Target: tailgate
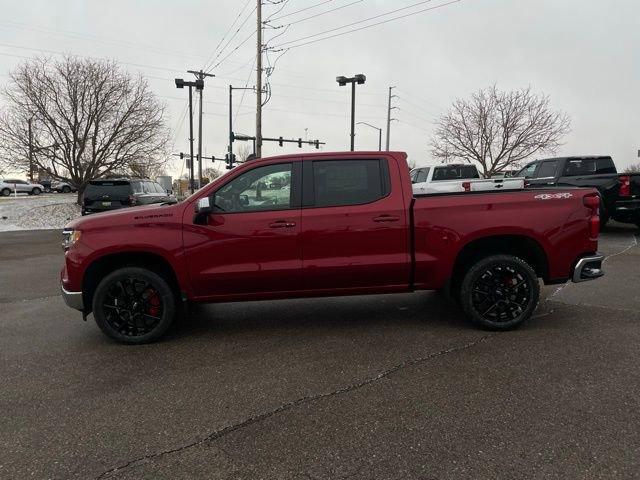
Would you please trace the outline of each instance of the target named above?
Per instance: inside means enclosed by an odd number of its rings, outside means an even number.
[[[476,180],[470,182],[470,191],[504,190],[516,190],[524,188],[524,178],[502,178],[498,179]]]
[[[86,207],[90,207],[94,209],[103,209],[120,208],[129,204],[130,186],[129,182],[115,181],[92,181],[87,187],[83,195],[83,203]]]

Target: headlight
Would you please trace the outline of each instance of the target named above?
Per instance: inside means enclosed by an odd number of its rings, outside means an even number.
[[[62,233],[62,247],[65,252],[80,239],[81,231],[72,229],[65,229]]]

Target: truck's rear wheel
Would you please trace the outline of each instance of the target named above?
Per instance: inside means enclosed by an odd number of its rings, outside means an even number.
[[[134,344],[148,343],[156,340],[166,332],[174,320],[176,303],[175,296],[168,282],[161,276],[147,269],[135,267],[127,267],[115,271],[106,276],[99,284],[93,297],[92,307],[96,323],[105,334],[121,343]]]
[[[462,281],[460,291],[460,304],[467,315],[474,324],[487,329],[496,330],[509,330],[517,327],[530,318],[539,303],[540,288],[537,276],[533,268],[520,258],[509,255],[493,255],[480,260],[467,271]]]

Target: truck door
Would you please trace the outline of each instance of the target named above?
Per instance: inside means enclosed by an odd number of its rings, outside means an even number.
[[[538,167],[533,176],[527,180],[527,184],[531,186],[543,187],[549,185],[554,185],[556,181],[556,176],[558,168],[558,160],[545,160],[539,162]]]
[[[305,289],[316,290],[338,290],[374,287],[408,287],[410,270],[408,206],[405,206],[398,164],[393,159],[364,157],[354,158],[345,159],[308,160],[303,162],[303,195],[302,224],[303,274]]]
[[[239,174],[217,189],[210,197],[211,205],[215,206],[215,212],[209,215],[205,225],[194,225],[187,216],[194,212],[187,211],[184,221],[184,241],[186,258],[195,295],[209,298],[269,294],[301,289],[302,256],[299,240],[300,224],[300,162],[290,161],[259,166]]]

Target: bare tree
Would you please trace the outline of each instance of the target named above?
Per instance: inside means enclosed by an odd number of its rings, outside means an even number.
[[[640,173],[640,164],[634,164],[636,165],[631,165],[625,168],[624,173],[631,174],[636,174]]]
[[[244,143],[240,145],[240,146],[237,150],[238,154],[237,152],[236,158],[237,162],[242,163],[246,162],[248,158],[253,152],[253,151],[249,144]]]
[[[443,115],[436,123],[436,129],[430,146],[433,155],[445,162],[459,160],[466,162],[476,162],[486,178],[510,166],[517,166],[519,163],[537,153],[551,153],[560,146],[563,136],[570,131],[570,119],[564,112],[551,110],[549,96],[533,94],[529,88],[507,92],[500,92],[495,85],[489,88],[480,90],[469,99],[459,99],[454,102],[449,112]]]
[[[208,182],[212,182],[214,180],[218,178],[223,175],[222,171],[217,168],[213,167],[208,167],[203,170],[203,176],[208,179]]]
[[[69,181],[78,187],[79,200],[89,180],[116,172],[135,173],[143,169],[163,166],[168,158],[165,151],[169,137],[164,122],[164,108],[150,91],[147,82],[141,78],[133,78],[114,62],[68,56],[60,60],[37,58],[27,61],[10,74],[10,81],[4,92],[8,105],[0,115],[0,147],[2,158],[10,159],[11,169],[24,171],[45,170],[53,178]],[[29,160],[30,144],[34,163]],[[31,143],[29,137],[29,125],[31,129]]]

